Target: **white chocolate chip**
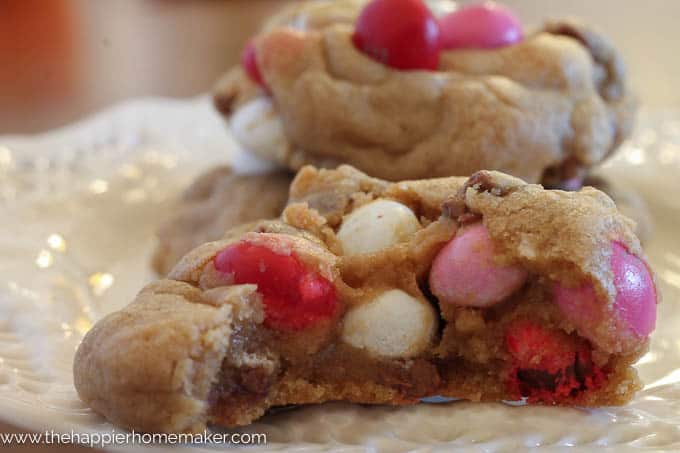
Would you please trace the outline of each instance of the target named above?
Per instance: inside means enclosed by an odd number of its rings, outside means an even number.
[[[406,358],[415,356],[425,350],[430,343],[435,332],[437,323],[435,311],[429,303],[419,300],[400,290],[395,289],[386,292],[369,302],[358,306],[350,310],[345,316],[342,331],[342,340],[357,348],[364,349],[372,354],[385,357],[400,358]]]
[[[230,127],[236,140],[245,148],[255,154],[268,160],[280,158],[279,154],[285,152],[287,144],[280,118],[274,107],[270,97],[262,96],[250,101],[236,111],[230,121]]]
[[[420,225],[414,213],[406,206],[398,202],[387,200],[377,200],[359,208],[345,218],[337,236],[343,248],[343,252],[348,255],[374,252],[405,240],[419,229]]]

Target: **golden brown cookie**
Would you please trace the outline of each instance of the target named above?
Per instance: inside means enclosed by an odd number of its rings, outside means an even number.
[[[643,244],[650,238],[654,230],[654,223],[646,202],[642,196],[632,188],[626,187],[614,181],[601,176],[591,175],[584,180],[584,185],[592,186],[610,196],[615,203],[620,212],[635,222],[635,232],[637,236]]]
[[[267,24],[255,39],[257,65],[268,90],[259,89],[240,68],[233,70],[216,88],[215,103],[228,119],[234,136],[246,149],[295,171],[306,164],[329,167],[346,162],[376,177],[393,180],[469,175],[480,170],[499,170],[552,188],[581,181],[587,170],[603,160],[630,134],[636,104],[628,88],[624,64],[615,48],[601,35],[589,27],[574,21],[549,21],[517,44],[495,49],[463,49],[442,51],[438,71],[402,71],[381,64],[357,49],[352,41],[355,19],[364,2],[340,1],[329,4],[306,3],[287,10]]]
[[[653,276],[647,266],[631,221],[618,213],[612,200],[589,186],[578,192],[551,191],[496,172],[480,172],[469,178],[449,178],[391,183],[370,177],[346,165],[336,170],[301,169],[290,189],[290,203],[279,220],[260,222],[198,247],[183,257],[167,278],[147,286],[130,306],[98,322],[79,347],[74,364],[75,386],[85,402],[119,426],[145,431],[186,431],[203,429],[206,423],[234,426],[251,423],[272,407],[337,400],[370,404],[412,404],[427,396],[439,395],[476,401],[523,400],[531,404],[594,406],[624,404],[641,385],[632,364],[645,352],[655,320],[657,297]]]
[[[278,217],[285,206],[288,195],[288,187],[293,177],[289,172],[277,171],[261,174],[234,174],[230,167],[224,166],[215,168],[198,177],[175,204],[173,217],[160,226],[158,233],[158,244],[152,257],[152,267],[160,275],[166,275],[183,255],[200,244],[221,238],[227,230],[239,225],[258,220]]]

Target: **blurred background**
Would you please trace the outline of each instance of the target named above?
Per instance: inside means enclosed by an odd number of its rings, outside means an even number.
[[[69,123],[124,99],[147,96],[191,97],[209,91],[219,75],[232,65],[237,64],[241,48],[265,16],[290,1],[283,0],[119,0],[113,1],[71,0],[0,0],[0,134],[40,132]],[[680,36],[680,0],[506,0],[506,4],[514,8],[527,26],[537,25],[544,17],[579,16],[604,31],[623,53],[627,61],[633,85],[643,103],[652,107],[680,107],[680,59],[676,57]]]

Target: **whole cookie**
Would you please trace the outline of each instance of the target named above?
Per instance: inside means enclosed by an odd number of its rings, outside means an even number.
[[[453,47],[441,49],[436,70],[406,69],[389,66],[402,64],[381,58],[392,50],[381,47],[418,38],[367,35],[365,1],[341,1],[299,4],[271,20],[249,46],[249,72],[257,70],[259,85],[240,67],[230,72],[216,87],[215,104],[228,120],[235,137],[246,149],[295,171],[304,165],[331,166],[346,162],[376,177],[391,180],[426,178],[455,175],[466,176],[483,169],[499,170],[532,182],[540,182],[549,187],[578,187],[588,169],[603,160],[629,135],[636,104],[628,88],[624,65],[617,51],[603,36],[581,23],[570,21],[551,21],[525,36],[522,29],[513,29],[516,36],[507,42],[483,35],[519,26],[504,13],[463,11],[438,19],[443,40]],[[462,26],[476,19],[484,33]],[[420,6],[413,12],[436,24]],[[378,27],[373,34],[389,33]]]

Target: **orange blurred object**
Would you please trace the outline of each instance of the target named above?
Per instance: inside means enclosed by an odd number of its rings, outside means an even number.
[[[0,0],[0,124],[5,132],[20,132],[38,129],[47,121],[53,121],[62,116],[66,109],[72,108],[72,97],[80,84],[81,72],[79,68],[79,43],[76,33],[78,29],[75,8],[76,2],[69,0]]]
[[[183,97],[208,92],[221,74],[238,61],[238,57],[245,42],[256,30],[260,21],[285,4],[287,0],[235,0],[223,1],[201,0],[163,1],[139,0],[109,1],[70,0],[0,0],[0,134],[37,132],[67,124],[118,101],[131,98],[150,96],[166,96]]]
[[[63,98],[72,93],[77,83],[77,72],[75,66],[75,20],[72,9],[74,2],[67,0],[1,0],[0,5],[0,69],[0,98],[3,102],[24,100],[38,94],[46,99]]]

